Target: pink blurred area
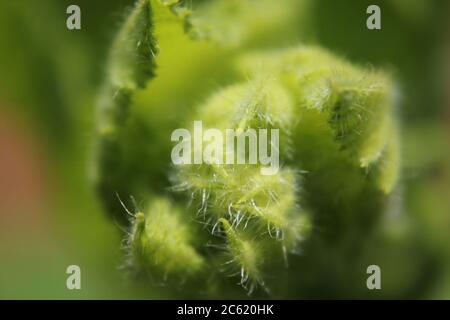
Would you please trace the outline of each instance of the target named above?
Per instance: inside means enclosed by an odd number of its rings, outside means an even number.
[[[25,240],[32,238],[45,236],[48,223],[49,201],[51,181],[44,153],[45,148],[21,116],[15,113],[10,105],[0,100],[0,239],[8,241]]]

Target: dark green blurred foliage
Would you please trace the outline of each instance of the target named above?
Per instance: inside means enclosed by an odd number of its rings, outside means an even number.
[[[375,66],[380,66],[390,69],[397,74],[403,95],[403,101],[401,111],[407,121],[425,117],[430,118],[440,116],[445,109],[445,105],[442,99],[444,74],[439,61],[445,58],[445,51],[447,44],[449,2],[444,0],[429,1],[423,0],[365,1],[347,1],[352,5],[344,6],[338,2],[330,3],[326,0],[314,1],[314,15],[313,29],[318,43],[339,53],[354,61]],[[367,15],[362,14],[370,4],[378,4],[382,12],[382,31],[377,32],[361,27],[365,25]]]

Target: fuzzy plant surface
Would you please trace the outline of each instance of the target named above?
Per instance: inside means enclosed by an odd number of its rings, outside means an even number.
[[[400,172],[399,131],[395,109],[397,98],[395,84],[389,75],[380,71],[355,65],[321,48],[298,44],[301,15],[309,1],[285,0],[220,0],[196,3],[189,8],[175,0],[139,0],[128,14],[112,45],[98,102],[95,168],[95,182],[106,211],[124,228],[124,266],[128,274],[144,279],[150,287],[162,284],[172,297],[234,298],[246,296],[284,298],[351,295],[360,297],[364,281],[365,268],[360,264],[363,245],[379,228],[379,221],[390,205],[390,199]],[[178,128],[192,128],[193,122],[201,120],[204,127],[220,130],[235,129],[241,133],[250,128],[264,130],[279,129],[280,166],[276,174],[264,175],[262,164],[218,164],[214,162],[199,164],[173,165],[171,133]],[[280,35],[286,35],[283,43]]]

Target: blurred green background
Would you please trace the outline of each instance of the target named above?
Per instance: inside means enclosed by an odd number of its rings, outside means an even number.
[[[38,2],[29,0],[0,0],[0,299],[96,298],[169,298],[173,296],[163,287],[150,287],[142,283],[125,281],[119,267],[121,260],[121,235],[115,223],[103,212],[90,181],[90,169],[95,119],[95,101],[104,73],[105,61],[111,40],[134,0],[43,0]],[[383,290],[375,294],[368,293],[366,297],[401,298],[450,298],[450,18],[450,0],[404,0],[376,1],[348,0],[342,1],[314,0],[302,7],[304,20],[290,27],[302,37],[301,42],[323,46],[355,62],[390,70],[398,81],[401,94],[399,111],[402,120],[403,154],[402,186],[393,198],[401,209],[385,218],[385,234],[367,245],[368,263],[381,265]],[[377,3],[382,9],[382,31],[371,31],[366,28],[366,7]],[[66,290],[66,267],[72,264],[80,265],[82,272],[82,290]],[[82,29],[71,31],[66,28],[66,7],[71,4],[79,4],[82,14]],[[352,296],[343,283],[342,296]],[[186,1],[187,5],[195,7],[199,1]],[[331,297],[325,291],[313,296]],[[294,45],[287,35],[286,45]],[[367,277],[362,268],[361,280]]]

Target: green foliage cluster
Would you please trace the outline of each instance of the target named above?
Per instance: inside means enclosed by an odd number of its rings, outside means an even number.
[[[327,263],[340,263],[335,259],[349,253],[357,255],[366,237],[374,230],[390,203],[389,196],[396,186],[400,169],[399,137],[395,111],[397,90],[391,78],[382,72],[356,66],[320,48],[299,45],[282,49],[269,47],[270,41],[283,31],[282,22],[299,18],[288,5],[299,6],[308,2],[284,0],[283,7],[273,1],[216,1],[207,3],[192,11],[175,1],[139,0],[118,34],[111,49],[106,78],[99,97],[96,146],[96,184],[107,210],[119,221],[127,226],[125,265],[135,273],[146,275],[155,282],[183,288],[191,297],[207,292],[208,296],[235,296],[244,291],[235,285],[236,279],[250,293],[262,294],[273,291],[277,296],[290,296],[289,275],[294,275],[307,291],[308,285],[301,272],[306,270],[313,280],[317,280]],[[172,167],[170,160],[170,132],[180,126],[187,127],[194,119],[201,120],[207,127],[221,129],[280,128],[280,170],[274,175],[260,175],[260,165],[237,165],[197,164]],[[263,24],[257,19],[259,12],[273,12],[273,19]],[[128,201],[129,196],[138,197],[140,204]],[[127,208],[133,208],[126,219]]]

